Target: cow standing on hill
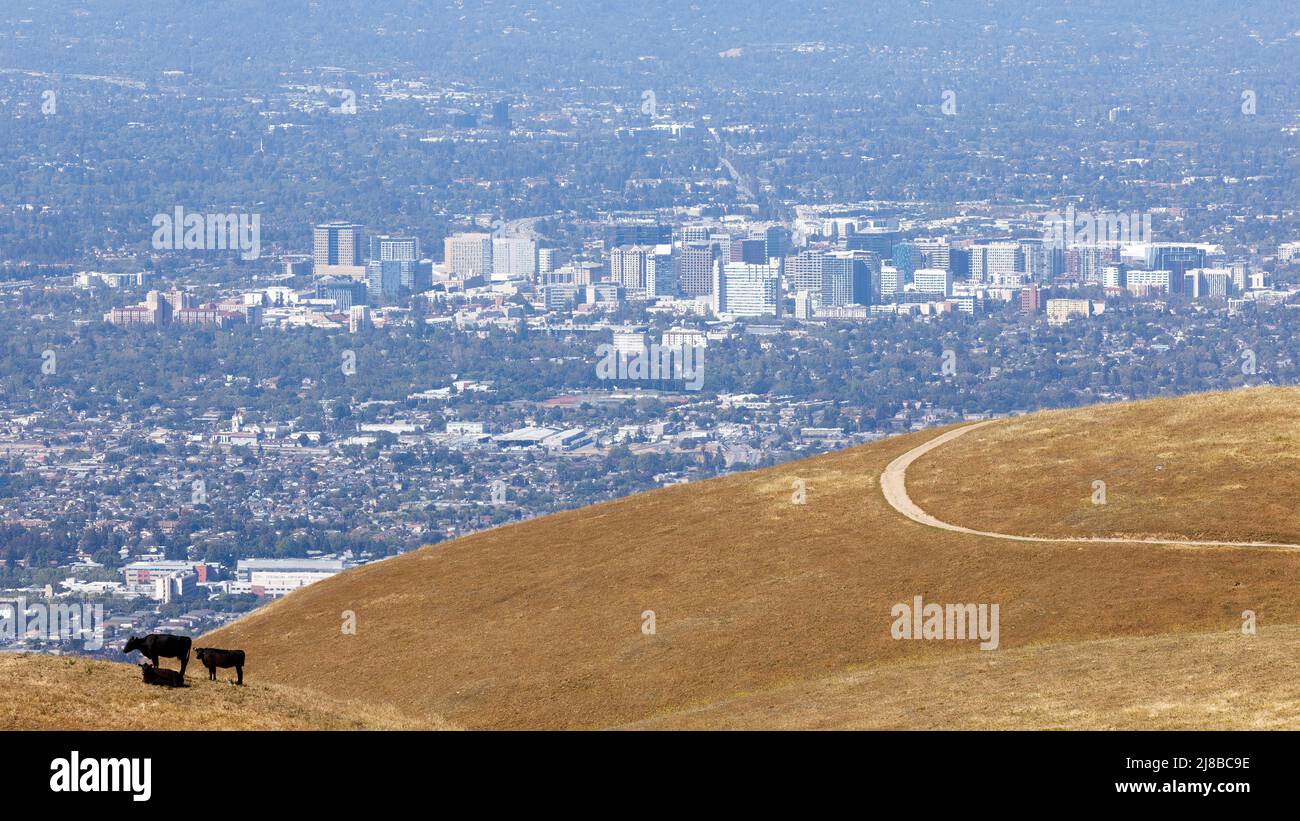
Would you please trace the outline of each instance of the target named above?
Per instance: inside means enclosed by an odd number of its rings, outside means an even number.
[[[236,683],[242,686],[242,671],[245,661],[245,653],[241,650],[227,650],[211,648],[197,648],[195,652],[196,657],[209,673],[209,680],[216,680],[216,669],[235,667],[238,679]]]
[[[177,658],[180,662],[180,674],[183,679],[188,662],[192,640],[186,636],[163,634],[151,634],[144,637],[130,636],[124,648],[124,654],[138,649],[142,656],[150,660],[153,666],[157,669],[160,657]]]

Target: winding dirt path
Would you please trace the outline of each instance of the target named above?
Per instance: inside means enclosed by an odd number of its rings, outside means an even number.
[[[944,530],[1003,540],[1026,542],[1085,543],[1113,544],[1117,543],[1167,545],[1197,548],[1202,547],[1299,549],[1300,544],[1261,542],[1208,541],[1144,538],[1070,537],[1036,537],[983,531],[944,522],[919,507],[909,496],[906,489],[906,470],[914,461],[935,449],[965,434],[1000,420],[986,420],[950,430],[901,455],[888,464],[880,478],[881,487],[886,501],[898,512],[915,522]]]

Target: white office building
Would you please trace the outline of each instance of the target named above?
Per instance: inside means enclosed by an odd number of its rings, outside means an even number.
[[[493,268],[493,238],[488,233],[461,233],[444,238],[444,266],[450,275],[457,279],[467,279],[475,277],[491,275]]]
[[[536,242],[532,239],[508,237],[493,237],[491,244],[491,280],[496,281],[504,281],[523,278],[532,279],[538,270]]]
[[[779,267],[739,262],[731,262],[719,267],[714,292],[714,309],[716,313],[739,317],[779,317],[781,296]]]

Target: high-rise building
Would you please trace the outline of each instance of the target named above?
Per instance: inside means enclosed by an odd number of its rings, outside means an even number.
[[[1019,272],[1025,270],[1020,244],[1012,242],[992,242],[976,244],[971,247],[969,278],[972,282],[984,283],[993,281],[997,275]]]
[[[919,268],[940,268],[951,271],[950,258],[950,247],[947,238],[922,238],[910,240],[906,244],[914,248],[913,261],[913,266],[909,275]],[[898,267],[896,261],[894,267]]]
[[[768,264],[767,244],[766,239],[760,238],[745,238],[731,241],[728,260],[732,262],[743,262],[753,264],[764,265]]]
[[[622,286],[629,298],[648,295],[647,280],[647,265],[654,252],[654,246],[631,245],[613,248],[609,256],[609,268],[610,280]]]
[[[815,303],[820,300],[823,283],[823,263],[827,252],[817,249],[807,249],[786,260],[786,273],[791,289],[797,292],[807,292]]]
[[[834,252],[826,255],[822,263],[822,285],[820,291],[820,306],[869,305],[873,303],[873,277],[866,253],[856,252]]]
[[[716,226],[705,224],[688,224],[681,227],[681,241],[683,245],[700,244],[705,244],[709,242],[710,238],[717,230]]]
[[[1045,301],[1044,293],[1037,284],[1031,283],[1021,290],[1019,294],[1019,309],[1021,313],[1035,314],[1043,310]]]
[[[701,296],[713,293],[713,283],[715,271],[715,247],[708,244],[701,245],[693,244],[684,246],[680,251],[678,258],[678,279],[681,290],[686,296]]]
[[[395,260],[387,260],[373,259],[367,263],[367,273],[366,282],[370,294],[377,296],[381,294],[391,296],[399,294],[402,286],[403,266],[413,264]]]
[[[420,248],[418,239],[413,237],[398,237],[386,235],[378,235],[369,237],[369,259],[387,261],[412,261],[420,259]]]
[[[350,333],[356,333],[371,326],[371,321],[369,307],[365,305],[353,305],[348,309],[349,329]]]
[[[537,273],[539,277],[548,273],[556,268],[557,264],[557,254],[556,249],[544,247],[537,249]]]
[[[535,240],[517,237],[493,237],[491,243],[491,277],[493,281],[504,281],[521,278],[532,279],[537,271],[537,249]]]
[[[1183,292],[1187,271],[1205,267],[1207,253],[1205,247],[1200,245],[1169,243],[1155,243],[1147,248],[1147,264],[1150,269],[1169,271],[1171,275],[1170,284],[1171,292],[1179,293]]]
[[[789,233],[783,226],[769,226],[764,232],[765,248],[767,259],[783,257],[788,253],[790,242]]]
[[[612,227],[611,246],[671,244],[672,240],[672,226],[651,220],[640,220],[636,221],[617,223]]]
[[[653,252],[647,257],[646,272],[646,291],[649,296],[656,297],[675,296],[679,291],[677,260],[673,253],[673,246],[669,244],[661,244],[654,247]]]
[[[779,271],[775,266],[750,264],[741,262],[731,262],[719,267],[714,296],[714,308],[717,313],[740,317],[779,317],[781,296]]]
[[[512,127],[510,111],[510,104],[509,100],[499,100],[493,104],[491,124],[495,127],[508,129]]]
[[[1101,277],[1101,283],[1104,287],[1111,288],[1125,288],[1127,285],[1127,266],[1122,263],[1107,263],[1102,266]]]
[[[490,275],[492,271],[493,237],[486,233],[457,233],[444,239],[444,264],[448,272],[455,278],[466,279]]]
[[[1158,292],[1168,293],[1172,287],[1173,273],[1166,270],[1129,269],[1125,273],[1126,287],[1130,292],[1140,296]]]
[[[894,267],[901,271],[905,276],[910,278],[918,267],[932,267],[920,264],[922,253],[915,243],[904,241],[894,244],[892,260]],[[941,267],[947,268],[946,264]]]
[[[363,265],[363,228],[359,225],[341,221],[335,221],[314,226],[313,260],[318,277],[327,274],[321,269],[335,266],[358,267]]]
[[[844,249],[875,252],[881,259],[892,259],[894,245],[901,240],[901,233],[896,227],[884,227],[870,226],[864,228],[860,228],[846,237],[844,243]]]
[[[923,268],[916,271],[914,275],[914,284],[917,292],[927,294],[938,294],[946,297],[952,295],[952,282],[951,275],[948,271],[941,269],[927,269]]]
[[[902,272],[891,265],[882,265],[879,276],[879,288],[876,296],[877,302],[886,303],[895,301],[898,295],[903,293],[905,282]]]

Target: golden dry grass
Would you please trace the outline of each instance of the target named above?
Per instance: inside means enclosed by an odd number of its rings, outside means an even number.
[[[1300,388],[1265,388],[1035,414],[977,429],[919,459],[908,471],[908,493],[917,504],[947,522],[981,530],[1028,535],[1073,536],[1125,536],[1300,543]],[[1096,506],[1092,500],[1094,480],[1105,482],[1106,504]]]
[[[0,653],[0,730],[70,729],[75,730],[121,729],[126,730],[280,730],[447,729],[446,723],[434,718],[413,719],[386,705],[342,701],[273,684],[251,682],[240,688],[227,681],[209,682],[203,669],[187,671],[187,688],[168,689],[144,684],[137,666],[78,658],[30,654]]]
[[[956,657],[887,665],[781,687],[630,725],[634,729],[964,729],[968,730],[1051,729],[1283,729],[1300,727],[1300,686],[1294,657],[1300,642],[1300,626],[1262,628],[1257,636],[1245,636],[1239,631],[1204,634],[1179,634],[1033,646],[1002,652],[972,652]]]
[[[1185,549],[1149,546],[1017,543],[935,530],[906,520],[885,504],[877,480],[888,461],[938,433],[927,431],[751,473],[670,488],[489,531],[364,567],[310,586],[202,639],[204,644],[246,649],[258,679],[479,727],[608,727],[730,702],[740,696],[877,668],[884,679],[854,690],[864,711],[879,703],[883,722],[890,693],[923,694],[929,685],[920,665],[971,664],[980,652],[964,642],[895,642],[889,636],[890,607],[920,594],[930,601],[1000,603],[1002,648],[987,665],[1025,648],[1109,639],[1144,643],[1163,633],[1177,646],[1184,634],[1236,631],[1243,609],[1256,610],[1265,625],[1300,623],[1300,553],[1261,549]],[[1144,521],[1093,521],[1115,532],[1145,532],[1156,524],[1184,536],[1241,539],[1300,535],[1262,512],[1282,502],[1294,483],[1283,453],[1295,439],[1282,423],[1300,391],[1254,391],[1035,416],[990,426],[922,458],[908,487],[927,510],[954,523],[1020,532],[1045,530],[1086,498],[1094,470],[1060,470],[1054,450],[1038,451],[1033,463],[990,443],[1003,427],[1061,440],[1061,451],[1087,465],[1106,465],[1112,504],[1146,512]],[[1061,658],[1042,652],[996,695],[982,694],[964,709],[979,710],[979,699],[1033,699],[1039,680],[1058,676]],[[1151,696],[1115,680],[1110,684],[1118,711],[1069,726],[1136,726]],[[1156,453],[1180,484],[1129,502]],[[1243,494],[1214,496],[1210,482],[1259,484],[1265,504]],[[1061,726],[1047,708],[1006,726]],[[1222,472],[1191,483],[1202,496],[1187,496],[1188,477],[1206,460]],[[1209,726],[1237,726],[1248,715],[1204,713]],[[750,712],[728,726],[768,726],[777,720]],[[791,504],[793,480],[807,481],[807,505]],[[656,611],[657,634],[643,635],[641,613]],[[342,632],[343,611],[356,612],[358,635]],[[1222,510],[1192,509],[1200,499],[1218,498]],[[921,715],[893,726],[937,726]],[[1295,664],[1279,655],[1280,672],[1295,678]],[[804,712],[802,726],[824,726]],[[1024,505],[1027,493],[1048,503]]]

